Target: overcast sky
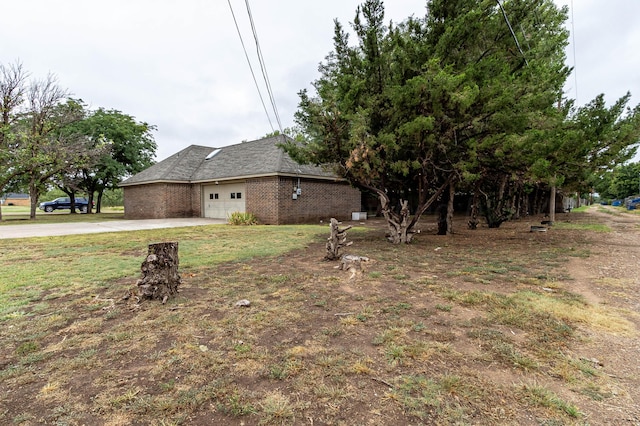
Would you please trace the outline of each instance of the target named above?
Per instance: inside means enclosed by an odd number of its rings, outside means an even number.
[[[191,144],[219,147],[259,138],[272,130],[261,103],[235,27],[227,0],[27,0],[5,1],[1,8],[0,43],[0,62],[6,65],[19,60],[34,78],[43,78],[50,72],[56,75],[60,85],[94,108],[116,109],[157,127],[154,137],[158,145],[157,159],[161,160]],[[332,49],[333,21],[337,17],[346,27],[353,19],[359,0],[253,0],[250,4],[268,74],[283,127],[291,127],[298,100],[297,93],[318,77],[317,66]],[[567,25],[575,31],[575,75],[568,80],[567,95],[582,105],[604,92],[609,103],[631,90],[633,106],[640,101],[640,0],[573,0],[573,10]],[[266,102],[268,98],[261,78],[244,0],[230,0]],[[424,0],[387,0],[385,4],[386,20],[401,21],[410,15],[423,16],[425,11]],[[567,63],[574,66],[574,45],[568,48]],[[560,5],[571,5],[571,0],[554,0]]]

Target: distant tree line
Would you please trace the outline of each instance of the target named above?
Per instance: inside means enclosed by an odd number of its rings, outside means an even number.
[[[589,192],[599,177],[633,157],[640,134],[640,108],[629,109],[629,93],[608,107],[602,95],[580,108],[562,92],[571,70],[565,64],[567,8],[558,8],[552,0],[427,0],[425,17],[411,17],[399,24],[385,22],[382,0],[367,0],[357,8],[350,34],[335,20],[334,49],[319,66],[320,77],[313,83],[313,91],[302,90],[296,120],[298,137],[285,148],[299,162],[334,165],[335,170],[356,186],[376,196],[389,226],[388,239],[395,243],[410,243],[420,216],[435,205],[441,205],[441,233],[451,233],[455,194],[466,194],[471,199],[469,227],[476,227],[481,216],[491,228],[523,213],[539,213],[543,205],[553,213],[556,187],[568,192]],[[538,202],[542,193],[547,203]],[[352,33],[357,41],[350,43]]]
[[[594,184],[594,190],[599,194],[600,198],[605,200],[624,199],[629,196],[640,195],[640,163],[631,163],[617,166],[610,173],[602,174]]]
[[[122,179],[138,172],[152,165],[157,147],[152,134],[155,127],[116,110],[97,109],[91,111],[82,100],[71,98],[68,91],[59,86],[54,76],[50,74],[43,79],[32,79],[20,62],[0,65],[0,193],[11,191],[27,191],[31,199],[30,217],[34,220],[40,195],[53,187],[57,187],[73,199],[80,193],[88,195],[90,207],[95,199],[96,212],[100,212],[102,197],[106,189],[115,188]]]

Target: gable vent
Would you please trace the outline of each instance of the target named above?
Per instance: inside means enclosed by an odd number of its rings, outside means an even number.
[[[211,152],[205,159],[205,160],[209,160],[211,159],[218,154],[221,150],[222,149],[218,148]]]

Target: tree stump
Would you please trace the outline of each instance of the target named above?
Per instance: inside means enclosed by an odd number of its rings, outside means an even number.
[[[350,225],[344,228],[340,229],[340,223],[335,218],[331,218],[330,223],[330,236],[326,245],[327,253],[324,260],[336,260],[340,258],[338,253],[341,248],[350,246],[353,242],[346,242],[346,231],[353,227]]]
[[[148,254],[141,266],[142,278],[137,281],[138,293],[140,298],[155,299],[161,300],[163,304],[166,303],[167,299],[178,292],[178,287],[181,282],[181,278],[178,272],[179,261],[178,254],[178,242],[162,242],[148,245]]]

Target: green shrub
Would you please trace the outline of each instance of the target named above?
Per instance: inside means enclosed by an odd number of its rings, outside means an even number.
[[[228,219],[228,223],[232,225],[257,225],[258,221],[256,217],[252,213],[232,212]]]

